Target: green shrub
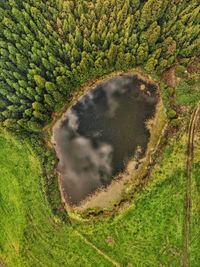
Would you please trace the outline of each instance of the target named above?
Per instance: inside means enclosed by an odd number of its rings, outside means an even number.
[[[169,111],[168,109],[167,115],[169,119],[174,119],[177,115],[176,111],[172,109],[170,109]]]
[[[181,81],[178,85],[176,89],[176,103],[180,105],[184,105],[186,106],[193,105],[199,101],[200,99],[200,94],[198,78],[197,76],[197,80],[189,78],[189,79],[185,81]]]
[[[177,128],[178,127],[181,125],[181,120],[177,118],[178,119],[172,119],[170,123],[171,125],[172,126]]]
[[[179,77],[184,78],[188,76],[186,67],[185,67],[182,65],[178,65],[176,68],[176,75]]]

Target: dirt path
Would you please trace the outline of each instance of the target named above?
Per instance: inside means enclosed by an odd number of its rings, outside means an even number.
[[[194,142],[195,128],[198,116],[200,112],[200,103],[198,103],[191,116],[188,133],[188,138],[187,159],[187,166],[186,187],[186,192],[184,206],[184,218],[183,239],[183,267],[189,267],[189,252],[190,230],[190,223],[191,203],[191,192],[192,172],[193,155],[194,149]]]
[[[109,261],[113,266],[120,267],[120,264],[113,259],[111,258],[106,254],[98,248],[91,242],[80,233],[79,231],[75,230],[75,232],[85,243],[91,247],[99,254]]]

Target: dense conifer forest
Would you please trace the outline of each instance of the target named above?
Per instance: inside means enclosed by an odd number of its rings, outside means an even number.
[[[103,0],[77,1],[51,0],[47,1],[39,0],[2,0],[0,5],[0,120],[3,127],[18,129],[23,128],[30,131],[37,131],[50,121],[52,113],[60,109],[76,88],[88,80],[114,70],[123,70],[142,65],[147,72],[161,72],[179,59],[186,65],[191,59],[197,55],[199,47],[199,35],[200,7],[197,0],[186,1],[182,0],[151,0],[147,1],[141,0]]]

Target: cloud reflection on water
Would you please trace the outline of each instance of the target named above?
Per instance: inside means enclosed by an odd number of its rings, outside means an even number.
[[[69,201],[74,204],[77,204],[96,189],[109,184],[115,174],[124,168],[131,156],[133,156],[138,146],[140,145],[144,154],[149,138],[149,132],[145,127],[145,121],[153,116],[155,109],[155,105],[157,101],[155,95],[155,86],[145,84],[146,88],[151,91],[151,95],[141,91],[140,87],[142,83],[136,76],[130,75],[123,76],[118,76],[97,86],[79,100],[74,107],[67,111],[65,120],[61,123],[61,127],[55,131],[55,138],[57,146],[57,152],[60,156],[59,166],[59,170],[62,176],[62,185]]]

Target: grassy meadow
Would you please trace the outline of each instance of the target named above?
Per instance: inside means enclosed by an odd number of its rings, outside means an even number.
[[[85,245],[81,239],[75,234],[73,230],[68,224],[66,225],[53,215],[43,192],[41,182],[43,179],[41,176],[41,169],[40,162],[35,155],[30,145],[23,141],[20,142],[12,138],[5,138],[5,134],[1,134],[0,139],[0,159],[1,163],[0,176],[0,218],[0,262],[6,266],[11,266],[15,267],[22,266],[101,266],[108,266],[106,260],[94,252],[93,249]]]
[[[11,267],[34,266],[57,267],[62,266],[79,267],[100,266],[104,267],[117,266],[131,267],[168,266],[177,267],[182,266],[183,246],[184,202],[186,187],[186,180],[187,144],[188,140],[187,129],[190,108],[185,108],[179,119],[179,129],[169,136],[169,139],[152,170],[148,183],[141,192],[136,194],[131,204],[117,215],[98,217],[86,221],[71,220],[63,215],[63,211],[57,212],[54,206],[59,206],[59,193],[52,183],[47,195],[46,179],[44,179],[44,168],[48,169],[49,164],[44,162],[42,151],[36,152],[36,145],[27,138],[20,138],[0,130],[0,160],[1,164],[0,173],[0,265]],[[199,178],[200,146],[200,135],[197,128],[196,132],[193,171],[192,190],[191,227],[189,253],[191,266],[196,267],[200,265],[199,251],[200,243],[200,213],[199,202],[200,182]],[[183,102],[182,94],[176,94],[176,101]],[[193,106],[200,99],[196,97],[189,105]],[[193,90],[198,93],[198,86],[194,85]],[[184,101],[188,102],[190,98]]]
[[[42,184],[41,165],[30,144],[25,141],[16,139],[1,133],[0,140],[1,151],[0,156],[1,163],[0,176],[1,181],[0,194],[0,213],[1,219],[0,224],[0,261],[8,266],[113,266],[113,264],[101,255],[76,234],[74,228],[95,245],[99,249],[123,266],[181,266],[183,234],[183,207],[185,191],[185,171],[187,138],[187,133],[180,133],[173,137],[165,148],[159,164],[155,166],[149,182],[141,194],[137,195],[130,207],[114,218],[95,219],[86,223],[82,222],[63,223],[59,218],[52,213],[45,195]],[[198,236],[195,236],[191,246],[191,261],[195,263],[191,266],[198,266]],[[195,227],[191,233],[196,235],[199,231],[198,214],[194,212],[192,223]],[[198,168],[194,167],[194,175],[198,176]]]

